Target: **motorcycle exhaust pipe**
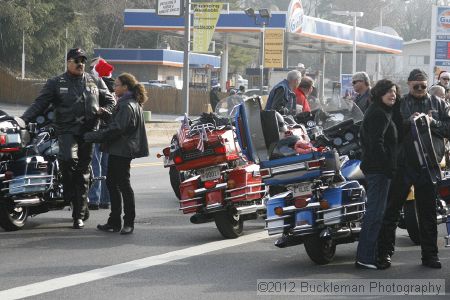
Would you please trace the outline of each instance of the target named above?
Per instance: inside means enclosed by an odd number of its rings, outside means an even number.
[[[190,222],[194,224],[200,224],[210,222],[214,221],[213,220],[213,219],[210,215],[206,215],[197,213],[193,215],[192,215],[190,219]]]
[[[33,206],[41,204],[41,202],[40,198],[32,198],[28,199],[15,199],[14,202],[15,206],[23,207],[28,206]]]
[[[360,226],[352,229],[346,228],[340,229],[335,232],[331,232],[327,229],[323,230],[319,236],[323,238],[330,237],[333,239],[337,239],[346,238],[356,234],[359,234],[361,230]]]
[[[266,209],[264,204],[257,205],[259,204],[254,204],[254,205],[239,207],[233,207],[233,212],[238,215],[248,214],[255,213],[260,210]]]

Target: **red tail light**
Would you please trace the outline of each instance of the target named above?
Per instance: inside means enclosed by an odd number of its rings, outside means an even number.
[[[175,164],[179,164],[183,163],[183,158],[180,156],[175,156],[174,159]]]
[[[439,189],[439,195],[444,198],[450,196],[450,187],[443,187]]]
[[[307,206],[308,205],[308,201],[307,198],[295,198],[294,201],[294,206],[297,208],[302,208]]]
[[[307,164],[307,168],[308,170],[313,169],[319,169],[321,167],[324,160],[316,160],[314,161],[308,161]]]
[[[207,181],[204,183],[204,187],[207,189],[210,189],[215,188],[217,183],[214,181]]]
[[[15,174],[11,171],[6,171],[5,174],[5,178],[6,180],[10,180],[13,179],[14,175]]]
[[[215,155],[216,154],[226,154],[226,148],[225,146],[222,146],[214,148]]]
[[[5,145],[6,143],[6,135],[0,135],[0,145]]]
[[[14,147],[12,148],[8,148],[0,149],[1,154],[2,153],[6,153],[20,151],[20,148],[18,147]]]
[[[165,157],[166,155],[166,157],[170,155],[170,147],[167,147],[163,149],[163,153]]]

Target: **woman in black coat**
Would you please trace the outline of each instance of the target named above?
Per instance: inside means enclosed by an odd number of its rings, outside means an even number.
[[[130,184],[130,166],[131,160],[135,158],[144,157],[149,155],[142,105],[147,99],[146,90],[136,79],[133,75],[126,73],[122,73],[115,81],[114,89],[118,100],[117,105],[112,117],[112,122],[108,124],[107,128],[94,132],[87,133],[84,137],[87,142],[103,142],[103,151],[109,153],[107,178],[106,180],[111,202],[111,212],[107,223],[96,227],[100,230],[107,231],[119,232],[122,234],[131,234],[134,230],[135,208],[134,192]],[[122,200],[123,198],[124,224],[123,229],[121,222]]]
[[[374,269],[382,269],[385,267],[377,263],[376,258],[376,242],[382,223],[387,200],[390,183],[396,171],[397,157],[398,131],[396,125],[396,112],[399,105],[400,93],[398,86],[390,80],[381,80],[371,89],[371,96],[372,102],[365,114],[360,132],[363,152],[362,156],[361,169],[365,175],[367,183],[367,198],[366,209],[359,238],[359,242],[357,251],[356,266],[361,268]]]

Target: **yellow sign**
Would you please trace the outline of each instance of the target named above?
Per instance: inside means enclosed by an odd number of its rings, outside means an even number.
[[[283,68],[284,46],[284,29],[265,29],[264,34],[264,67],[269,68]]]
[[[222,7],[223,3],[193,3],[192,5],[194,10],[193,25],[193,52],[207,52],[213,36],[218,19],[220,15],[220,11]]]

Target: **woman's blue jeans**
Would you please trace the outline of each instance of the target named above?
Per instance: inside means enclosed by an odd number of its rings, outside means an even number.
[[[366,211],[363,218],[362,227],[359,237],[359,241],[357,249],[357,261],[369,264],[376,264],[376,258],[377,240],[382,224],[387,201],[390,184],[391,180],[383,174],[366,174],[367,186],[367,196]]]

